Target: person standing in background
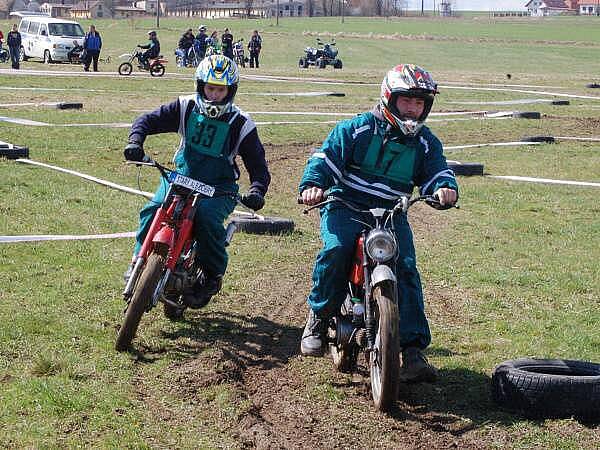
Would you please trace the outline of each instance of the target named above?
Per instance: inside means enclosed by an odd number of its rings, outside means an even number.
[[[233,52],[233,36],[230,32],[228,28],[225,28],[221,38],[222,54],[227,57],[233,60],[234,59]]]
[[[83,44],[85,54],[84,65],[84,71],[89,71],[90,64],[91,64],[93,60],[93,71],[96,72],[98,71],[98,63],[100,51],[102,46],[102,42],[101,38],[99,34],[96,30],[95,25],[90,25],[88,33],[86,33]]]
[[[248,48],[250,57],[249,63],[251,68],[259,68],[259,55],[261,50],[262,44],[262,39],[258,32],[258,30],[254,30],[252,35],[248,44]]]
[[[12,30],[7,34],[7,43],[9,47],[11,60],[13,69],[20,69],[20,56],[21,40],[21,36],[17,28],[17,24],[13,24]]]

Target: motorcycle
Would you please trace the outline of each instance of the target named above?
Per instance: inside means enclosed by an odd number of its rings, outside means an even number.
[[[136,65],[141,70],[150,72],[151,76],[160,77],[164,75],[165,71],[165,66],[168,61],[162,57],[162,55],[157,58],[149,59],[147,63],[142,63],[139,58],[143,53],[136,48],[132,53],[120,55],[120,58],[124,58],[128,60],[120,64],[118,68],[118,73],[121,75],[128,75],[132,74],[134,61],[137,61]]]
[[[0,47],[0,63],[4,63],[8,61],[10,58],[10,56],[8,50],[3,47]]]
[[[245,56],[245,52],[244,47],[242,43],[243,42],[243,38],[234,43],[233,46],[233,51],[234,59],[238,66],[245,68],[246,63],[249,61],[249,58]]]
[[[313,65],[323,70],[328,65],[332,65],[336,69],[340,69],[343,67],[342,60],[338,58],[338,51],[336,47],[335,49],[336,43],[334,39],[331,43],[323,43],[318,37],[316,40],[318,48],[312,47],[306,47],[304,51],[305,55],[299,59],[299,68],[308,68],[309,65]]]
[[[341,372],[349,373],[355,371],[359,354],[363,351],[369,366],[372,398],[377,409],[381,411],[389,411],[393,405],[397,395],[399,384],[400,358],[399,305],[395,266],[398,258],[398,247],[394,231],[394,216],[398,213],[406,214],[409,208],[416,203],[423,201],[433,206],[440,205],[439,200],[433,196],[421,196],[411,199],[409,195],[402,195],[392,209],[378,208],[362,210],[355,205],[343,199],[330,195],[323,201],[304,210],[305,215],[312,210],[333,202],[339,202],[346,207],[370,219],[375,225],[369,224],[367,219],[363,223],[366,227],[357,238],[352,264],[348,278],[347,295],[340,309],[328,323],[326,341],[336,369]]]
[[[155,167],[170,185],[164,200],[155,215],[147,235],[133,264],[131,274],[122,294],[127,305],[122,325],[118,332],[115,347],[118,352],[127,350],[135,336],[143,314],[154,308],[159,302],[163,302],[165,315],[172,320],[181,318],[186,307],[182,297],[192,292],[193,285],[202,274],[202,269],[196,265],[196,254],[201,251],[194,238],[193,231],[195,210],[202,199],[220,196],[231,196],[240,202],[241,196],[235,192],[221,191],[214,187],[185,176],[154,161],[135,162],[139,165]],[[232,222],[226,228],[226,244],[231,241],[236,225]]]
[[[199,54],[197,41],[195,39],[194,45],[190,47],[187,51],[187,62],[186,67],[197,67],[202,59]],[[183,67],[183,49],[178,48],[173,52],[176,56],[176,61],[177,67]]]

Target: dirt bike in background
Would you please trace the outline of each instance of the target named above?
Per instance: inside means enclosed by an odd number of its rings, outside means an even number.
[[[9,52],[8,51],[2,44],[2,42],[0,42],[0,63],[4,63],[8,61],[10,58]]]
[[[395,265],[399,255],[394,229],[394,215],[399,213],[405,214],[413,204],[423,201],[433,206],[440,205],[439,200],[432,196],[422,196],[412,199],[404,194],[392,209],[377,208],[362,210],[355,205],[340,198],[329,196],[322,202],[305,209],[304,214],[330,203],[337,202],[363,216],[365,228],[357,238],[348,281],[346,298],[340,309],[329,322],[326,340],[336,369],[342,372],[354,372],[360,352],[364,352],[369,367],[372,397],[377,409],[381,411],[389,411],[395,402],[399,385],[400,356],[399,303]]]
[[[233,50],[234,59],[238,66],[245,68],[246,63],[250,60],[245,55],[245,50],[243,44],[243,38],[234,43],[232,48]]]
[[[127,350],[136,334],[140,322],[144,312],[148,312],[160,302],[164,304],[164,312],[167,317],[173,319],[181,318],[186,307],[182,296],[192,292],[193,285],[202,274],[201,268],[196,265],[196,255],[203,250],[197,244],[193,233],[195,212],[201,199],[222,196],[231,196],[240,202],[241,196],[235,192],[221,191],[211,186],[167,168],[154,161],[134,163],[141,165],[155,167],[170,185],[164,200],[155,215],[143,244],[133,265],[132,271],[123,293],[126,303],[125,316],[117,337],[115,348],[119,351]],[[227,227],[226,242],[229,243],[236,228],[236,223],[230,222]]]
[[[149,71],[152,77],[160,77],[164,75],[166,69],[165,66],[168,61],[162,57],[162,55],[157,58],[149,59],[147,63],[143,63],[140,59],[142,52],[137,49],[137,48],[131,53],[120,55],[120,58],[124,58],[128,60],[120,64],[118,68],[118,73],[121,75],[129,75],[132,73],[134,64],[136,64],[139,69],[143,71]]]

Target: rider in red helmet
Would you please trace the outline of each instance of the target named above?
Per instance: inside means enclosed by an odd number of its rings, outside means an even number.
[[[381,85],[380,101],[372,110],[337,124],[319,149],[309,159],[299,188],[304,204],[313,205],[323,200],[324,191],[364,208],[392,208],[402,193],[411,193],[417,185],[422,195],[436,194],[443,209],[452,206],[458,199],[458,187],[453,173],[447,166],[441,143],[424,123],[432,107],[437,87],[430,74],[418,66],[403,63],[388,71]],[[317,258],[313,273],[313,286],[308,298],[309,314],[301,343],[301,350],[304,355],[319,356],[323,354],[327,323],[345,299],[347,280],[356,239],[363,227],[360,214],[332,203],[321,208],[321,235],[323,247]],[[395,230],[399,253],[396,269],[400,315],[400,342],[402,349],[401,380],[406,381],[435,381],[437,371],[427,360],[423,351],[430,343],[431,335],[425,314],[422,288],[417,268],[412,234],[406,215],[399,215]]]

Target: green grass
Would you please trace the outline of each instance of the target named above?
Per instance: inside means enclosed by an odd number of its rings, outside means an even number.
[[[442,213],[419,207],[412,219],[433,337],[429,355],[442,374],[439,383],[402,390],[398,409],[388,418],[374,412],[366,385],[333,371],[330,361],[297,357],[297,340],[303,321],[312,265],[319,246],[316,216],[303,217],[295,203],[296,186],[311,148],[322,142],[331,125],[258,126],[274,176],[264,214],[294,218],[297,230],[290,236],[268,238],[237,233],[229,250],[231,260],[223,292],[203,311],[190,313],[182,323],[169,323],[157,310],[144,320],[135,341],[138,352],[124,355],[113,351],[115,331],[122,317],[122,273],[131,255],[132,239],[0,245],[0,424],[0,443],[3,447],[236,448],[258,442],[284,446],[372,448],[393,448],[430,442],[432,447],[529,448],[597,448],[599,428],[572,420],[530,421],[497,409],[487,395],[492,367],[504,360],[524,356],[599,360],[600,226],[597,189],[520,183],[488,178],[461,178],[461,209]],[[584,88],[599,70],[597,54],[600,37],[597,18],[494,21],[479,15],[449,20],[415,18],[386,20],[347,18],[344,24],[335,19],[263,21],[210,21],[211,28],[231,27],[237,37],[259,27],[265,39],[265,54],[258,74],[322,77],[368,81],[374,86],[242,81],[236,102],[247,111],[363,111],[377,102],[381,74],[399,59],[424,65],[441,82],[503,83],[511,72],[510,83],[561,86],[560,92],[595,95]],[[55,172],[4,160],[0,162],[0,235],[109,233],[134,230],[144,199]],[[191,72],[168,65],[167,72],[187,73],[189,79],[40,77],[0,75],[0,86],[26,89],[0,90],[3,102],[82,101],[82,111],[61,111],[46,107],[0,109],[0,114],[56,124],[132,122],[142,109],[152,109],[192,89]],[[432,122],[430,126],[446,145],[507,141],[533,135],[600,136],[597,100],[572,100],[570,105],[459,105],[451,102],[504,100],[540,97],[527,93],[442,89],[433,111],[497,109],[540,110],[543,120],[510,119]],[[0,140],[29,146],[32,158],[137,188],[138,169],[121,163],[128,128],[31,127],[0,122]],[[598,182],[600,159],[596,143],[560,142],[552,145],[467,149],[448,153],[450,159],[481,162],[491,175],[516,175]],[[315,41],[303,32],[337,33],[344,70],[300,71],[296,66],[303,47]],[[153,25],[151,20],[138,20],[134,31],[126,21],[97,21],[111,57],[129,50]],[[168,56],[181,30],[197,19],[163,19],[158,35]],[[179,139],[174,135],[149,136],[146,148],[157,160],[168,162]],[[339,91],[346,97],[255,96],[255,92]],[[438,36],[437,40],[365,38],[369,33]],[[30,61],[24,69],[79,70],[77,66],[51,65]],[[144,168],[139,187],[152,192],[158,177]],[[254,115],[255,120],[316,120],[311,116]],[[70,88],[66,91],[27,90],[31,88]],[[312,410],[319,413],[308,424],[304,419]],[[116,72],[116,62],[101,68]]]

